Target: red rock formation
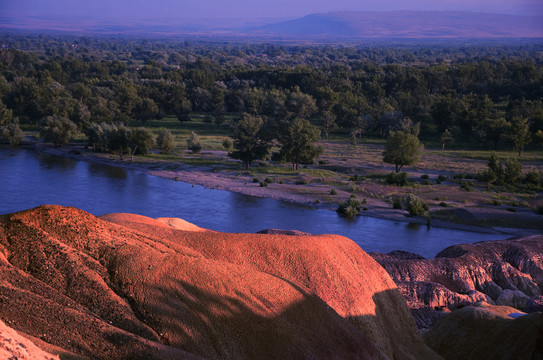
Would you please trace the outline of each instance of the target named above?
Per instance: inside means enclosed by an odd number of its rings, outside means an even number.
[[[472,245],[456,245],[443,250],[433,259],[421,259],[403,254],[391,254],[387,255],[375,253],[371,254],[389,273],[405,297],[417,320],[419,327],[430,327],[439,316],[430,313],[428,309],[449,310],[482,301],[515,307],[522,310],[527,309],[541,296],[543,288],[543,236],[539,235],[515,239],[477,243]]]
[[[0,359],[32,360],[59,360],[59,357],[46,352],[39,348],[30,340],[22,336],[14,330],[7,326],[4,322],[0,320]]]
[[[41,341],[77,355],[105,359],[180,359],[203,358],[248,359],[262,358],[301,359],[305,358],[400,359],[437,358],[436,354],[426,347],[417,333],[405,302],[387,273],[353,242],[341,236],[302,236],[247,234],[228,234],[209,231],[175,219],[156,220],[136,215],[116,214],[98,218],[77,209],[54,206],[42,207],[0,217],[0,317],[15,329]]]

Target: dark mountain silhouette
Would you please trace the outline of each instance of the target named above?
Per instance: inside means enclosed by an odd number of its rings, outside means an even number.
[[[543,37],[543,17],[519,16],[466,12],[438,11],[391,11],[389,12],[335,12],[324,14],[313,14],[297,19],[249,29],[251,33],[259,33],[267,35],[284,35],[296,37],[345,37],[349,38],[366,37],[451,38],[537,37]]]

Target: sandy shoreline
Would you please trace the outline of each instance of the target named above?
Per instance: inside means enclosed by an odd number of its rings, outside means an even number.
[[[55,148],[47,144],[33,141],[25,144],[25,148],[35,152],[42,153],[112,166],[121,167],[144,172],[153,176],[157,176],[204,187],[232,192],[250,196],[279,200],[331,211],[335,211],[338,205],[334,202],[319,202],[318,197],[330,191],[328,187],[315,185],[305,185],[312,190],[303,192],[304,186],[272,183],[265,187],[252,181],[252,177],[231,171],[215,172],[209,167],[175,163],[177,170],[171,170],[165,169],[172,166],[172,162],[150,159],[144,162],[139,161],[131,162],[129,156],[122,161],[117,158],[112,158],[110,154],[97,153],[81,146],[67,145],[61,148]],[[388,203],[373,199],[368,199],[370,205],[366,211],[362,211],[359,215],[394,221],[408,222],[427,225],[427,219],[422,217],[410,217],[405,210],[392,209]],[[483,233],[508,234],[515,236],[521,236],[541,233],[538,229],[485,227],[446,221],[432,218],[430,226]],[[347,198],[349,193],[339,194],[338,201],[342,198]],[[469,209],[476,214],[477,209]]]

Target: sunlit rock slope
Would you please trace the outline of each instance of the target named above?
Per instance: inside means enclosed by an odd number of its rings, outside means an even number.
[[[77,209],[57,206],[41,207],[0,217],[0,319],[50,353],[66,359],[81,358],[120,359],[321,359],[431,359],[440,357],[423,344],[405,301],[385,270],[349,239],[335,235],[299,236],[276,234],[228,234],[205,230],[180,220],[166,218],[157,220],[131,214],[111,214],[99,218]]]

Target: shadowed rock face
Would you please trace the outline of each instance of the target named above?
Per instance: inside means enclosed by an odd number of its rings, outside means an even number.
[[[412,309],[419,327],[428,328],[442,315],[434,313],[429,309],[448,310],[483,301],[493,304],[510,306],[527,311],[537,311],[543,288],[543,236],[537,235],[522,238],[480,243],[469,245],[456,245],[443,250],[433,259],[422,259],[401,257],[375,253],[371,254],[389,273]]]
[[[136,215],[114,214],[98,218],[77,209],[54,206],[42,207],[0,217],[0,318],[12,328],[33,338],[42,348],[63,358],[140,359],[191,359],[210,358],[233,359],[288,359],[321,358],[364,359],[430,359],[439,357],[423,344],[403,298],[386,272],[353,242],[341,236],[299,236],[251,234],[228,234],[209,231],[175,219],[156,220]]]
[[[507,359],[530,360],[543,358],[543,317],[541,313],[534,313],[514,318],[510,314],[513,309],[499,306],[486,306],[482,307],[469,307],[456,310],[440,319],[438,323],[424,334],[425,342],[448,360],[482,360]]]

